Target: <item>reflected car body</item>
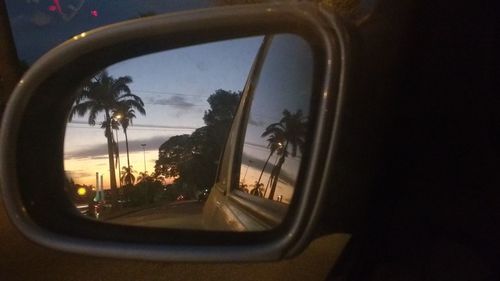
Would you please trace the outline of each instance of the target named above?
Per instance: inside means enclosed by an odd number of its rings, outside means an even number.
[[[205,206],[204,219],[205,227],[215,229],[245,231],[259,231],[268,230],[279,226],[286,215],[296,189],[296,184],[299,180],[299,168],[310,144],[308,132],[312,129],[308,121],[314,114],[311,103],[314,88],[312,72],[315,64],[310,44],[302,38],[293,34],[266,35],[256,57],[241,99],[242,101],[236,113],[230,132],[239,132],[228,134],[225,149],[222,154],[215,184]],[[268,112],[266,118],[262,116],[262,111]],[[267,120],[259,123],[250,120]]]

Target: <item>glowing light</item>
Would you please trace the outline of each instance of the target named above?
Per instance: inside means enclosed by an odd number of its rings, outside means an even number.
[[[87,192],[86,188],[82,187],[80,187],[79,189],[78,187],[77,194],[81,196],[85,196]]]
[[[96,17],[98,17],[98,11],[96,10],[92,10],[91,12],[91,16]]]
[[[59,0],[53,0],[54,5],[52,6],[55,8],[54,11],[56,10],[60,13],[62,13],[62,10],[60,5]],[[50,10],[50,7],[49,8]]]
[[[86,37],[87,34],[84,32],[78,35],[73,36],[73,39],[76,40]]]
[[[58,8],[54,5],[52,5],[48,7],[48,10],[52,12],[55,12],[57,9]]]

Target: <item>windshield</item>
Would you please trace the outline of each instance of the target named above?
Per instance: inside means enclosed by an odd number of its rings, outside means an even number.
[[[76,35],[88,30],[101,26],[131,19],[184,10],[207,7],[210,1],[197,0],[160,1],[156,0],[5,0],[18,57],[23,64],[30,65],[43,54],[52,48]]]
[[[265,0],[5,0],[11,29],[19,60],[26,69],[42,55],[54,47],[80,33],[102,26],[126,20],[186,10],[203,8],[214,6],[240,4],[249,4],[263,2],[285,2],[287,1]],[[356,20],[364,18],[374,6],[375,0],[308,0],[324,6],[331,6],[338,12]]]

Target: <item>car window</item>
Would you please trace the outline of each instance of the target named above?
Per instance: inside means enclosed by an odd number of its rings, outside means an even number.
[[[273,37],[253,94],[253,99],[247,123],[239,173],[239,184],[236,188],[242,191],[253,195],[288,204],[292,198],[305,145],[306,139],[310,100],[312,90],[313,58],[311,49],[307,42],[299,36],[291,34],[280,34]]]

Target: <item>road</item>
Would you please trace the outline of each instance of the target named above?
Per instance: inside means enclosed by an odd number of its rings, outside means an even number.
[[[168,228],[189,229],[202,229],[201,216],[203,205],[205,203],[194,200],[192,201],[180,201],[167,203],[163,205],[138,211],[122,216],[111,219],[106,222],[109,222],[119,224],[139,226],[158,227]]]

